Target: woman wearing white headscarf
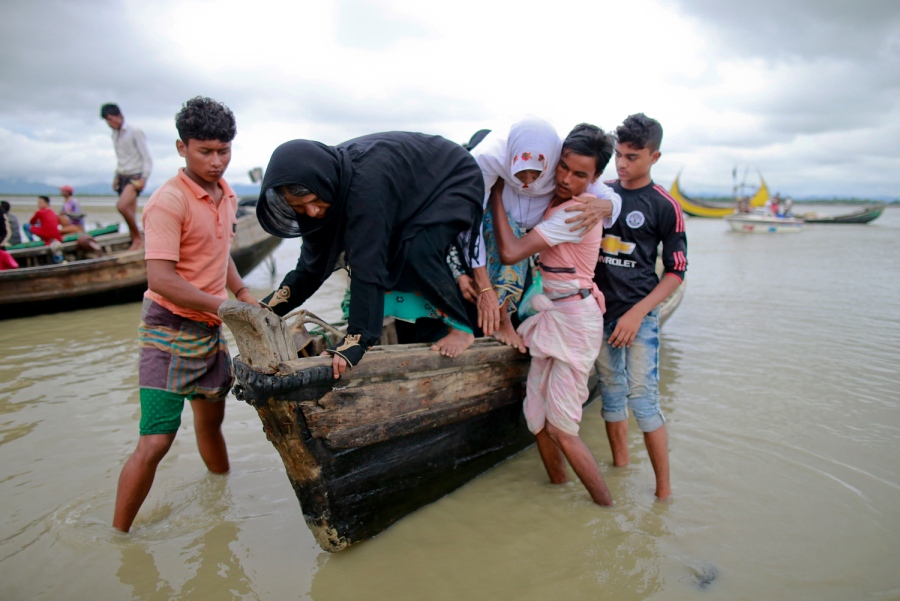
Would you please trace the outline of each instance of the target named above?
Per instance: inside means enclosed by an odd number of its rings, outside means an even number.
[[[512,125],[508,131],[491,132],[471,151],[482,171],[485,187],[484,205],[486,209],[492,187],[499,179],[504,182],[502,197],[508,220],[518,238],[540,222],[556,191],[555,169],[560,157],[562,142],[553,125],[539,117],[527,116]],[[473,275],[460,274],[458,281],[464,297],[478,306],[478,324],[484,333],[525,352],[525,346],[512,324],[510,314],[516,312],[524,291],[524,284],[529,264],[528,259],[510,267],[502,265],[496,249],[491,211],[485,209],[482,230],[476,245],[477,253],[471,265]],[[602,220],[605,227],[611,226],[621,210],[621,198],[601,181],[589,186],[587,193],[576,199],[584,203],[583,207],[568,209],[574,213],[568,221],[573,224],[573,230],[583,228],[585,234]]]

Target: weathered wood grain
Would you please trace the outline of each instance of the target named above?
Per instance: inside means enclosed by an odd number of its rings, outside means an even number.
[[[262,373],[271,374],[277,372],[279,364],[297,358],[297,350],[288,326],[281,317],[266,309],[235,300],[228,300],[221,305],[218,312],[224,323],[231,329],[240,352],[241,360],[252,368]]]

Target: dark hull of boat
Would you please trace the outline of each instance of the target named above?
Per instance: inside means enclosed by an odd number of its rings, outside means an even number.
[[[33,316],[122,304],[139,301],[147,289],[146,282],[135,286],[123,287],[106,292],[85,294],[44,301],[17,303],[0,306],[0,320]]]
[[[884,210],[885,205],[878,205],[865,208],[845,214],[841,215],[823,217],[809,216],[802,216],[805,222],[811,224],[862,224],[869,223],[880,217]]]
[[[147,287],[146,265],[142,251],[130,252],[125,251],[105,258],[77,261],[66,264],[15,269],[0,273],[0,284],[4,289],[0,294],[0,319],[22,317],[138,301]]]
[[[241,396],[256,407],[268,438],[281,453],[306,522],[324,549],[334,552],[378,534],[406,515],[442,497],[533,443],[533,437],[527,429],[522,412],[523,386],[528,364],[524,360],[515,372],[514,382],[506,391],[498,390],[493,397],[478,400],[484,407],[473,407],[470,417],[451,410],[439,417],[425,410],[417,419],[398,419],[396,424],[375,423],[357,433],[363,441],[373,436],[381,441],[372,444],[350,445],[339,437],[332,441],[307,422],[307,415],[315,410],[317,400],[303,399],[311,391],[276,394],[246,384],[247,368],[239,369],[238,383]],[[315,464],[314,477],[295,471],[295,462],[304,455]],[[297,453],[301,442],[306,450]],[[284,419],[294,419],[288,427]],[[300,437],[288,442],[293,434]]]
[[[522,408],[529,358],[491,341],[481,341],[461,357],[451,360],[429,350],[426,345],[404,345],[370,352],[351,378],[335,382],[331,377],[330,360],[316,358],[296,361],[302,368],[287,377],[261,375],[236,358],[237,394],[256,408],[268,438],[279,452],[307,523],[322,548],[334,552],[378,534],[404,516],[436,500],[534,443],[525,423]]]

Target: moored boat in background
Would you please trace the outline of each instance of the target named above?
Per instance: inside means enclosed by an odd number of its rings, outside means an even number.
[[[690,198],[681,191],[679,183],[680,173],[675,179],[669,191],[673,198],[678,201],[684,212],[691,216],[711,218],[722,218],[735,213],[737,206],[737,200],[725,206],[720,203],[712,203]],[[764,179],[760,176],[760,186],[749,200],[749,207],[755,208],[764,206],[769,197],[769,191]]]
[[[880,217],[884,210],[887,203],[875,203],[847,213],[836,215],[830,215],[812,211],[803,213],[793,213],[791,216],[802,219],[807,223],[824,224],[862,224],[869,223]]]
[[[128,233],[106,233],[93,237],[105,252],[98,257],[78,244],[77,240],[64,242],[60,248],[65,262],[53,263],[52,248],[42,245],[29,245],[9,252],[21,266],[17,269],[0,271],[0,319],[87,308],[140,300],[147,286],[146,264],[143,250],[129,251],[131,239]],[[246,275],[270,254],[283,241],[266,233],[257,220],[252,205],[243,200],[238,210],[237,228],[230,252],[240,275]]]
[[[729,215],[724,218],[733,231],[743,233],[788,233],[799,232],[803,228],[804,220],[790,217],[779,217],[759,211],[755,212]]]

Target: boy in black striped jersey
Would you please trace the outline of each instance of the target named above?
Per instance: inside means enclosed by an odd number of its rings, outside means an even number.
[[[616,131],[617,140],[615,159],[618,179],[608,184],[622,197],[622,208],[619,218],[604,233],[601,252],[595,272],[595,281],[605,297],[607,309],[604,319],[604,340],[596,365],[601,380],[598,388],[615,467],[628,465],[628,407],[641,428],[656,478],[656,495],[661,501],[670,495],[668,439],[665,421],[659,406],[658,368],[659,334],[658,305],[682,283],[687,266],[686,253],[687,243],[681,206],[662,188],[652,181],[650,171],[661,155],[662,128],[657,121],[639,113],[628,117]],[[660,242],[665,273],[661,280],[656,273],[655,268]]]

